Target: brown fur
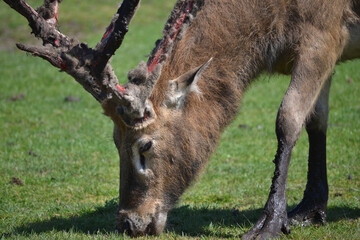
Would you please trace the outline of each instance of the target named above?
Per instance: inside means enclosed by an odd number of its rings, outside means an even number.
[[[208,0],[181,40],[177,42],[171,55],[164,66],[150,98],[156,113],[156,121],[142,130],[134,130],[126,128],[112,106],[103,104],[105,111],[115,122],[114,136],[121,160],[120,202],[118,222],[120,230],[126,221],[138,221],[139,228],[126,229],[135,235],[147,233],[160,233],[165,225],[155,226],[159,213],[166,214],[207,161],[218,143],[221,131],[230,123],[237,113],[241,96],[254,78],[264,70],[272,72],[292,73],[291,84],[280,107],[277,122],[277,132],[279,143],[293,147],[307,118],[310,117],[322,88],[330,77],[336,62],[343,56],[342,60],[360,57],[359,23],[360,1],[348,0],[329,1],[321,0],[224,0],[220,1]],[[210,65],[201,76],[198,84],[201,94],[189,93],[181,109],[170,109],[164,106],[169,81],[202,64],[212,58]],[[153,150],[146,153],[146,160],[151,173],[148,177],[142,178],[136,172],[132,163],[133,155],[132,148],[134,143],[142,138],[154,140]]]

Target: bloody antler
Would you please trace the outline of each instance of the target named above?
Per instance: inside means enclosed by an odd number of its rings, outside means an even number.
[[[183,36],[185,31],[195,17],[197,12],[204,3],[204,0],[178,0],[165,26],[162,39],[157,41],[156,47],[152,52],[147,63],[141,62],[136,69],[132,70],[128,74],[129,83],[125,85],[127,93],[131,93],[130,96],[134,95],[136,96],[136,100],[129,101],[130,106],[121,106],[119,112],[123,113],[122,120],[129,126],[135,126],[139,125],[143,128],[145,122],[155,118],[155,114],[153,110],[152,104],[149,100],[149,98],[161,72],[161,68],[167,58],[171,53],[173,47],[176,43]]]
[[[43,18],[40,10],[40,14],[36,11],[28,4],[23,0],[4,0],[7,4],[26,18],[32,30],[32,33],[37,37],[42,39],[44,44],[50,43],[54,46],[68,46],[72,45],[73,39],[69,38],[58,31],[55,27],[57,22],[55,23],[47,22],[45,18],[45,13]],[[52,13],[57,19],[58,3],[61,1],[57,0],[45,0],[43,6],[38,9],[43,9],[47,6],[54,7],[52,2],[56,2],[57,4],[53,9]]]
[[[56,67],[66,72],[72,76],[89,92],[100,102],[110,98],[117,104],[122,104],[126,101],[123,97],[122,87],[119,87],[117,78],[108,62],[110,58],[121,44],[123,38],[127,31],[129,22],[134,14],[140,0],[128,0],[123,2],[113,20],[107,30],[106,36],[100,42],[95,49],[89,48],[86,43],[78,43],[78,41],[63,34],[56,29],[59,10],[59,4],[60,0],[45,0],[43,6],[39,7],[36,12],[25,0],[3,0],[10,6],[26,18],[35,36],[43,40],[43,46],[30,46],[22,44],[17,44],[18,48],[40,57],[46,60]]]
[[[43,46],[31,46],[17,43],[18,48],[46,60],[56,67],[69,74],[100,102],[110,101],[123,121],[128,127],[141,128],[151,122],[156,116],[149,98],[159,76],[162,65],[171,51],[176,41],[180,38],[198,10],[203,4],[204,0],[179,0],[176,5],[165,27],[162,39],[158,42],[147,63],[142,63],[128,74],[129,82],[124,85],[119,85],[118,80],[109,62],[110,58],[120,46],[128,29],[129,23],[135,12],[140,0],[125,0],[118,9],[101,40],[93,50],[86,43],[82,43],[61,33],[56,29],[58,17],[60,0],[44,0],[44,5],[35,11],[25,0],[3,0],[10,6],[26,18],[35,36],[43,40]]]
[[[128,31],[128,27],[129,23],[133,16],[139,3],[139,0],[133,0],[131,1],[124,1],[121,5],[107,29],[100,42],[95,48],[94,55],[94,59],[92,63],[95,72],[103,69],[111,57],[120,46],[123,40],[125,35]]]
[[[202,6],[204,4],[204,0],[178,0],[164,28],[163,33],[163,38],[157,41],[157,43],[150,56],[147,63],[149,72],[153,71],[156,65],[164,63],[167,57],[171,52],[173,47],[177,41],[181,39],[187,28],[195,17],[197,12]]]

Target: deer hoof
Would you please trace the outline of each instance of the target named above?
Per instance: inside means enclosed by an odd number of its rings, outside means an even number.
[[[259,240],[271,239],[281,237],[281,233],[288,234],[290,233],[290,228],[288,225],[288,220],[286,214],[286,213],[280,215],[263,213],[255,225],[246,233],[242,236],[242,240],[250,240],[254,239]]]
[[[326,206],[326,202],[324,207],[324,204],[319,204],[309,203],[311,202],[304,199],[293,209],[288,213],[289,223],[292,225],[308,226],[312,224],[318,224],[325,225],[326,223],[326,211],[325,213]]]

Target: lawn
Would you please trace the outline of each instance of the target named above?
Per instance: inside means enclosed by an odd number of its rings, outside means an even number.
[[[45,61],[27,55],[14,48],[14,43],[18,41],[32,42],[26,22],[1,0],[0,5],[0,238],[21,239],[109,239],[128,238],[115,232],[115,220],[119,183],[119,162],[117,152],[112,141],[112,122],[104,116],[98,103],[71,78],[55,69]],[[276,151],[275,124],[277,109],[289,82],[289,76],[274,76],[262,75],[252,86],[244,97],[239,116],[224,132],[219,146],[206,169],[196,182],[188,189],[169,216],[167,227],[159,239],[192,239],[237,238],[248,230],[257,219],[267,198],[274,167],[272,161]],[[360,60],[337,65],[332,83],[328,137],[328,178],[329,184],[328,221],[327,226],[293,227],[288,239],[360,239]],[[146,60],[146,54],[150,53],[156,39],[160,37],[163,26],[175,0],[144,0],[131,25],[123,45],[111,61],[119,78],[125,80],[127,71],[135,67],[140,60]],[[76,37],[94,46],[101,37],[118,4],[115,0],[86,0],[62,1],[60,12],[60,28],[63,32]],[[308,144],[307,136],[304,131],[295,147],[290,167],[287,193],[289,209],[301,200],[306,181]],[[27,1],[34,6],[39,5],[42,0]],[[65,101],[67,96],[74,96],[78,101]]]

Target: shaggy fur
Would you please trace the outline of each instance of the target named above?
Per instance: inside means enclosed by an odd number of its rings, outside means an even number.
[[[207,0],[180,41],[175,43],[172,53],[168,57],[149,99],[152,103],[156,116],[155,122],[140,130],[127,129],[105,105],[105,110],[114,120],[117,126],[114,131],[115,141],[119,151],[121,161],[120,204],[118,218],[118,225],[121,230],[137,235],[147,233],[160,233],[164,227],[163,218],[203,167],[218,143],[221,132],[233,119],[236,115],[241,97],[253,79],[264,70],[272,72],[292,73],[292,78],[289,88],[279,109],[276,131],[279,145],[275,159],[276,167],[268,203],[258,223],[244,238],[273,237],[288,230],[285,193],[288,163],[294,146],[304,124],[326,136],[327,108],[327,92],[330,85],[328,80],[337,61],[343,56],[342,60],[360,56],[359,23],[360,1],[346,0],[333,1],[319,0],[304,0],[300,1],[286,0]],[[172,108],[163,103],[168,97],[169,81],[207,62],[212,57],[212,62],[202,74],[197,84],[201,94],[191,92],[186,95],[185,101],[180,109]],[[134,145],[152,141],[152,149],[143,154],[143,167],[152,173],[147,177],[141,176],[134,167]],[[327,194],[326,176],[317,177],[317,170],[309,169],[310,179],[321,182],[324,186],[324,194]],[[321,196],[324,200],[314,207],[322,213],[326,207],[327,196]],[[323,108],[324,117],[315,121],[312,112],[320,113]],[[161,224],[157,223],[161,215]],[[308,182],[309,187],[315,183]],[[321,157],[321,162],[326,161]]]

